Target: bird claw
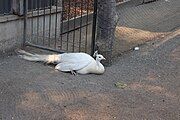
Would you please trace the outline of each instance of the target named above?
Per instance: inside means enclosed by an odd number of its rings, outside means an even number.
[[[72,70],[70,71],[72,75],[76,76],[78,74],[74,71]]]
[[[42,63],[46,66],[49,64],[46,62]]]
[[[50,64],[50,62],[45,61],[43,64],[46,66]]]

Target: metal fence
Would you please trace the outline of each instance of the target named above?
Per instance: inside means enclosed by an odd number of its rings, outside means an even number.
[[[0,0],[0,15],[4,15],[12,13],[11,12],[11,0]]]
[[[92,53],[94,50],[94,45],[96,25],[97,0],[24,0],[24,45],[27,45],[53,51],[64,52],[83,52]]]

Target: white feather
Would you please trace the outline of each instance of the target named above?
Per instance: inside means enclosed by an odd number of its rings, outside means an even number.
[[[60,54],[48,55],[44,55],[32,54],[21,50],[21,51],[18,52],[22,55],[18,55],[22,58],[29,61],[40,61],[50,63],[57,63],[57,66],[56,64],[55,69],[62,71],[76,71],[77,73],[84,74],[92,73],[96,74],[100,74],[104,73],[105,70],[103,65],[99,62],[103,59],[106,59],[103,56],[96,53],[96,60],[89,55],[85,53],[66,53]]]
[[[85,67],[89,64],[94,60],[91,56],[85,53],[63,53],[65,54],[61,54],[61,58],[60,63],[56,65],[55,69],[62,71],[70,71],[74,70],[76,71],[81,69]]]

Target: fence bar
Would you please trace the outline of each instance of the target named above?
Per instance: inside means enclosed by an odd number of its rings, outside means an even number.
[[[81,50],[81,46],[82,32],[82,18],[83,4],[83,0],[81,0],[81,3],[80,10],[81,8],[80,12],[81,10],[80,19],[80,31],[79,44],[79,53]]]
[[[76,0],[74,0],[74,10],[75,10],[73,24],[73,30],[74,28],[73,35],[73,47],[72,45],[73,49],[72,47],[74,53],[74,49],[75,45],[74,47],[75,39],[76,36],[75,35],[76,30],[75,32],[76,24],[76,20],[77,12],[76,14],[77,10],[77,7]]]
[[[93,21],[92,35],[91,51],[91,55],[93,56],[95,49],[95,44],[96,34],[96,30],[97,16],[97,7],[98,3],[97,5],[97,0],[94,0],[94,8]]]
[[[50,8],[49,21],[49,32],[48,45],[50,47],[51,34],[51,16],[52,4],[52,0],[50,0]]]
[[[3,15],[4,13],[3,8],[2,10],[3,6],[3,1],[1,2],[2,4],[0,4],[0,9],[1,7],[0,11],[0,15]]]
[[[46,5],[44,1],[43,3],[43,46],[45,43],[45,22],[46,24],[45,15]]]
[[[37,42],[38,44],[39,36],[39,18],[38,16],[37,18]],[[40,0],[37,0],[36,5],[37,3],[37,13],[39,17],[39,13],[40,4]]]
[[[86,7],[86,11],[87,9],[86,14],[87,18],[86,19],[86,24],[88,24],[89,18],[89,0],[87,0]],[[85,45],[85,52],[87,52],[87,38],[88,30],[88,26],[86,26],[86,32]]]
[[[66,52],[58,50],[48,47],[46,47],[39,45],[38,45],[28,42],[26,42],[26,45],[29,46],[41,49],[50,51],[60,53],[61,54]]]
[[[56,0],[55,6],[56,4],[56,10],[55,23],[55,40],[54,47],[56,50],[57,38],[57,23],[58,15],[57,17],[58,11],[57,12],[58,8],[58,0]]]
[[[24,16],[24,24],[23,37],[23,42],[22,46],[24,49],[26,42],[27,38],[26,40],[27,36],[27,18],[28,4],[28,0],[24,0],[24,10],[23,8]]]
[[[63,28],[64,24],[63,26],[64,22],[63,19],[64,21],[64,0],[62,0],[62,15],[61,20],[60,24],[61,22],[60,28],[61,26],[60,31],[61,31],[60,34],[64,33],[63,32]],[[60,49],[63,49],[62,42],[63,44],[63,39],[61,34],[60,38],[61,36],[60,41],[61,39],[60,45]]]
[[[31,41],[32,41],[34,37],[33,38],[34,29],[33,31],[34,27],[33,26],[34,22],[33,24],[33,20],[32,18],[31,21]],[[31,0],[32,4],[31,2],[31,8],[32,10],[31,15],[32,13],[32,17],[33,19],[33,0]]]
[[[67,33],[75,31],[82,28],[90,25],[92,23],[90,23],[80,26],[74,28],[68,31],[66,31],[60,34],[60,35],[67,34]]]
[[[3,15],[5,15],[5,2],[7,1],[1,1],[3,2],[2,6],[3,4]]]
[[[67,25],[68,29],[67,27],[68,31],[69,31],[69,30],[70,24],[69,26],[70,18],[70,13],[71,5],[71,1],[69,0],[68,5],[68,27]],[[69,32],[67,34],[67,39],[66,43],[67,41],[66,45],[66,49],[68,52],[69,42]]]

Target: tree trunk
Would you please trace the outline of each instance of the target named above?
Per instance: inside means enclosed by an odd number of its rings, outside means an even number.
[[[116,9],[116,0],[98,0],[98,12],[97,23],[98,21],[97,28],[97,34],[96,49],[98,49],[99,53],[103,55],[106,59],[107,60],[103,63],[107,66],[110,66],[112,63],[112,57],[113,43],[115,40],[115,31],[118,19]]]

